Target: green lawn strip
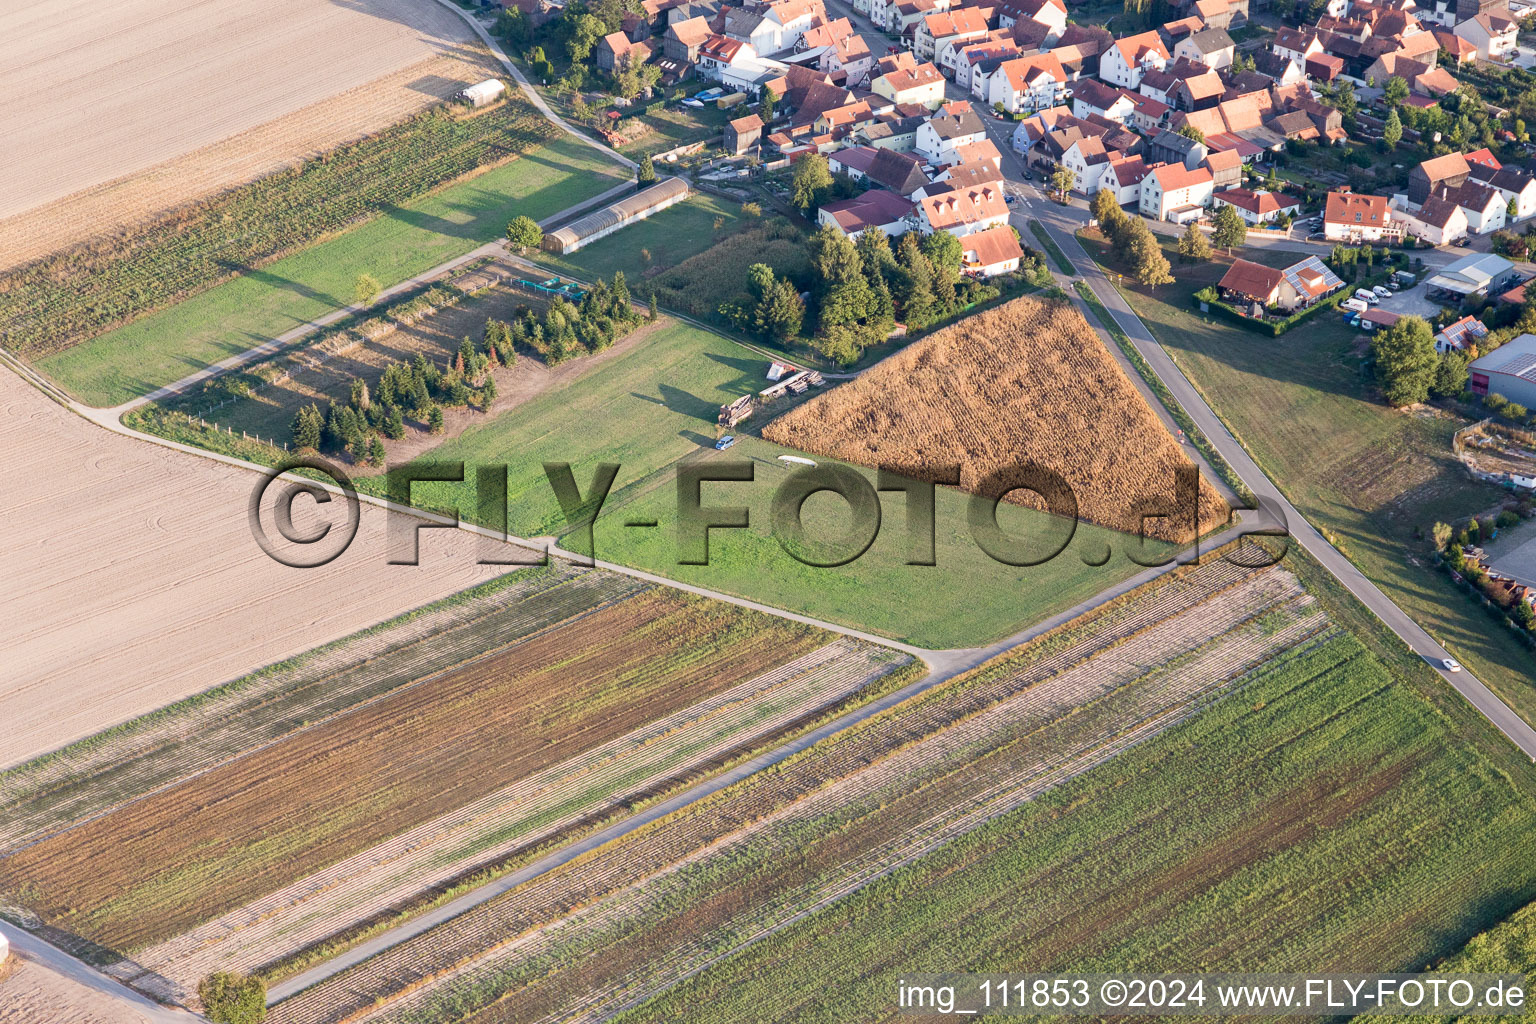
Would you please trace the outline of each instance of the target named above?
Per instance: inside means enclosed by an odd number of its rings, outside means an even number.
[[[1432,565],[1430,546],[1417,535],[1437,521],[1460,521],[1493,508],[1509,496],[1501,488],[1473,480],[1451,455],[1451,436],[1461,423],[1451,418],[1394,411],[1382,404],[1359,366],[1365,336],[1328,316],[1279,339],[1260,336],[1198,314],[1192,304],[1193,293],[1221,276],[1222,265],[1207,263],[1181,267],[1176,283],[1153,290],[1121,284],[1126,298],[1229,429],[1288,499],[1397,604],[1529,721],[1536,720],[1536,661],[1529,650]]]
[[[609,279],[618,271],[624,272],[632,290],[643,296],[648,291],[640,282],[649,275],[654,275],[679,264],[733,233],[743,221],[740,204],[702,193],[697,193],[688,199],[566,256],[541,251],[534,258],[536,262],[554,271],[587,280]],[[725,222],[718,230],[715,226],[718,218]]]
[[[1061,554],[1039,565],[1016,568],[991,559],[972,539],[968,523],[970,496],[946,487],[936,490],[936,566],[910,565],[902,495],[884,495],[882,525],[874,544],[851,564],[828,568],[806,565],[788,554],[773,535],[770,510],[773,494],[798,467],[777,457],[803,454],[742,435],[732,450],[702,456],[718,464],[748,459],[754,467],[754,482],[703,484],[704,505],[746,506],[750,511],[749,529],[711,530],[708,565],[678,564],[676,488],[670,475],[616,495],[595,528],[596,556],[699,586],[744,597],[931,648],[975,646],[990,642],[1074,605],[1141,570],[1126,555],[1133,538],[1090,524],[1078,524],[1071,543]],[[802,517],[807,537],[832,544],[849,532],[848,504],[832,494],[817,494],[804,503]],[[1056,536],[1061,521],[1005,503],[998,509],[998,521],[1010,535],[1029,538],[1043,554],[1047,536]],[[1113,552],[1108,564],[1092,568],[1084,559],[1098,559],[1107,546]],[[658,521],[657,528],[627,527],[629,520]],[[858,469],[873,485],[875,473]]]
[[[679,1018],[708,1022],[877,1019],[893,1013],[897,980],[904,974],[947,971],[1316,970],[1318,964],[1369,964],[1372,970],[1412,970],[1446,953],[1536,893],[1536,863],[1523,854],[1523,837],[1536,821],[1536,805],[1409,688],[1395,685],[1388,671],[1352,637],[1341,634],[1324,645],[1266,665],[1246,687],[1181,725],[736,955],[617,1019],[628,1024]]]
[[[1029,225],[1032,232],[1056,264],[1060,272],[1068,276],[1074,276],[1077,272],[1075,267],[1057,243],[1050,236],[1047,230],[1041,222],[1032,219]]]
[[[1220,476],[1226,484],[1250,506],[1255,504],[1253,496],[1232,468],[1211,443],[1138,351],[1129,337],[1114,319],[1085,281],[1074,281],[1074,288],[1105,330],[1113,339],[1124,355],[1171,416],[1184,432],[1185,436]]]
[[[620,168],[577,140],[563,136],[508,163],[391,210],[337,236],[203,292],[165,310],[38,361],[37,367],[86,403],[101,406],[117,405],[261,343],[353,301],[353,287],[359,274],[370,273],[387,287],[443,263],[501,235],[508,220],[521,213],[539,220],[612,187],[626,177]]]

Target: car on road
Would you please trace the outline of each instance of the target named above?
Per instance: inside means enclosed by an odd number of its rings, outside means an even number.
[[[716,441],[714,446],[716,450],[725,450],[733,446],[737,438],[733,435],[728,435]]]
[[[1005,196],[1005,203],[1011,205],[1017,202],[1019,197],[1014,194],[1010,193]]]
[[[1461,667],[1455,659],[1447,658],[1441,660],[1441,666],[1446,672],[1453,673],[1457,673],[1461,671]]]

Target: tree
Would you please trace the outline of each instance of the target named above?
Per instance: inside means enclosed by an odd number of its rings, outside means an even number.
[[[1059,195],[1066,196],[1075,187],[1076,181],[1074,172],[1067,168],[1059,166],[1052,172],[1051,181],[1053,187]]]
[[[1090,205],[1092,216],[1098,223],[1100,231],[1113,242],[1118,231],[1122,229],[1127,220],[1127,216],[1111,192],[1107,190],[1101,190],[1094,197]]]
[[[1149,287],[1154,287],[1173,282],[1171,267],[1155,238],[1143,222],[1137,221],[1136,226],[1140,229],[1132,234],[1131,246],[1133,272],[1139,283]]]
[[[430,432],[434,434],[442,433],[444,426],[444,417],[440,406],[434,403],[428,411],[427,420]]]
[[[637,187],[642,188],[657,181],[657,177],[651,156],[647,153],[640,162],[637,171]]]
[[[1203,131],[1196,126],[1190,123],[1186,123],[1177,130],[1176,134],[1190,139],[1203,144],[1206,140]]]
[[[386,457],[385,449],[378,435],[370,435],[366,450],[366,460],[368,464],[376,466],[382,465]]]
[[[569,35],[566,42],[567,53],[574,65],[580,65],[587,60],[592,50],[605,33],[603,22],[591,14],[583,13],[577,15],[571,22]]]
[[[198,995],[208,1019],[219,1024],[258,1024],[266,1018],[266,987],[263,981],[236,973],[220,971],[207,976],[198,984]]]
[[[325,421],[317,406],[313,404],[300,408],[295,414],[291,423],[292,441],[294,447],[298,449],[311,449],[318,450],[321,446]]]
[[[1506,215],[1507,219],[1512,221],[1518,217],[1519,211],[1518,199],[1512,197],[1507,204],[1506,209]]]
[[[528,216],[520,214],[509,222],[506,229],[506,236],[513,249],[520,254],[539,248],[543,240],[543,232],[538,223]]]
[[[920,245],[922,251],[929,259],[936,270],[954,275],[959,273],[963,257],[963,246],[959,240],[947,230],[938,230],[922,238]]]
[[[497,398],[498,392],[494,376],[488,374],[480,393],[480,405],[483,410],[489,410]]]
[[[370,274],[364,273],[357,276],[354,287],[354,302],[360,305],[369,305],[376,299],[382,290],[380,282]]]
[[[776,93],[770,88],[765,88],[759,106],[759,116],[765,125],[772,121],[778,100]]]
[[[792,187],[792,203],[804,213],[820,205],[834,184],[826,157],[817,152],[801,157],[795,164]]]
[[[1450,351],[1441,356],[1436,367],[1432,391],[1438,396],[1452,398],[1459,396],[1466,390],[1469,377],[1467,357],[1460,352]]]
[[[747,202],[742,205],[741,211],[744,216],[755,218],[761,218],[764,213],[760,204],[756,202]]]
[[[1437,360],[1431,327],[1423,318],[1407,314],[1391,326],[1377,331],[1372,337],[1371,348],[1377,376],[1387,402],[1394,407],[1402,407],[1425,401],[1436,378]]]
[[[783,343],[799,334],[804,318],[804,305],[792,283],[785,279],[778,279],[769,265],[759,263],[751,265],[748,271],[748,288],[754,302],[749,314],[752,328],[765,339]]]
[[[1199,229],[1196,223],[1191,222],[1187,227],[1178,244],[1178,252],[1182,261],[1191,262],[1208,261],[1212,255],[1212,249],[1203,231]]]
[[[1383,144],[1389,149],[1394,148],[1400,143],[1403,133],[1402,121],[1398,111],[1395,107],[1389,113],[1383,129]],[[1393,81],[1402,81],[1394,77]]]
[[[1437,551],[1444,551],[1450,543],[1453,533],[1451,526],[1441,521],[1436,521],[1432,528],[1432,537]]]
[[[1213,219],[1214,229],[1211,240],[1215,245],[1228,251],[1244,243],[1248,228],[1233,206],[1224,204],[1216,213]]]
[[[1394,75],[1387,80],[1384,89],[1384,96],[1388,103],[1394,107],[1406,100],[1409,94],[1409,85],[1402,76]]]
[[[649,296],[648,313],[648,320],[653,323],[659,318],[659,310],[657,293],[653,290]]]

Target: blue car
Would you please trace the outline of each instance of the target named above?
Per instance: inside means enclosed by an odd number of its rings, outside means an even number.
[[[734,445],[736,441],[736,437],[732,435],[728,435],[718,440],[715,444],[715,448],[722,451],[727,449]]]

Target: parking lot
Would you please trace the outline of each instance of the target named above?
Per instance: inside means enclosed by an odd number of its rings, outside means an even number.
[[[1414,286],[1382,300],[1378,308],[1402,315],[1416,315],[1431,321],[1440,311],[1441,307],[1427,298],[1424,284],[1420,283]]]

